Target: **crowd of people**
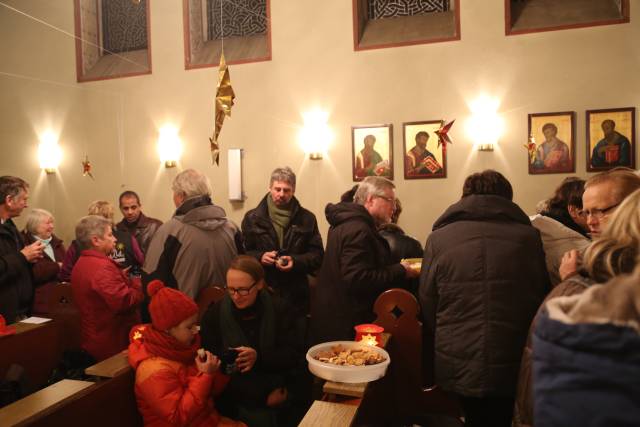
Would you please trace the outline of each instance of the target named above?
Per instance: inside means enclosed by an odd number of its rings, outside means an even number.
[[[637,378],[640,341],[640,269],[636,269],[640,244],[640,176],[630,169],[616,168],[585,179],[565,178],[531,218],[514,202],[512,185],[501,173],[489,169],[466,177],[460,198],[436,220],[424,248],[397,225],[401,209],[392,180],[370,175],[324,209],[330,228],[324,246],[315,215],[295,198],[296,176],[288,166],[273,170],[266,196],[244,216],[240,227],[227,218],[225,211],[214,203],[208,177],[190,168],[176,175],[171,187],[176,211],[166,223],[144,215],[139,195],[125,190],[117,200],[123,219],[116,225],[111,202],[94,201],[75,227],[75,238],[66,249],[54,232],[54,216],[44,209],[32,209],[27,216],[25,229],[20,233],[13,221],[27,206],[30,185],[18,177],[0,176],[0,313],[9,324],[47,311],[49,295],[58,283],[69,282],[81,321],[81,349],[91,361],[99,362],[128,348],[129,361],[136,370],[135,394],[146,425],[296,426],[312,400],[312,381],[303,357],[311,344],[354,339],[354,325],[374,322],[373,304],[382,291],[399,287],[414,292],[422,307],[425,371],[434,374],[425,382],[436,384],[460,402],[467,426],[590,425],[627,425],[640,418]],[[214,285],[225,289],[224,297],[208,307],[200,319],[197,302],[202,291]],[[601,405],[586,406],[600,398],[609,404],[604,416]],[[406,259],[423,257],[421,270]]]

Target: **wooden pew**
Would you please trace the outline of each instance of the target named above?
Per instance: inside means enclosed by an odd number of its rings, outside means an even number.
[[[225,290],[218,286],[207,286],[200,291],[195,301],[198,306],[199,310],[198,317],[198,321],[200,320],[210,305],[219,301],[223,298],[225,294]]]
[[[4,378],[11,364],[21,365],[25,369],[26,385],[27,390],[22,390],[27,393],[33,392],[46,384],[53,370],[57,365],[62,357],[63,347],[61,337],[63,333],[60,323],[53,321],[41,324],[29,324],[19,322],[13,325],[16,329],[16,334],[0,338],[0,378]]]
[[[396,412],[393,421],[402,424],[419,424],[430,425],[435,416],[452,425],[461,425],[462,410],[455,399],[437,387],[423,389],[423,343],[422,324],[419,319],[420,307],[415,297],[408,291],[401,289],[390,289],[379,296],[374,305],[374,310],[377,316],[375,323],[385,328],[394,337],[386,349],[390,353],[391,362],[386,376],[377,385],[382,396],[379,402],[394,400]],[[376,399],[369,399],[375,405]]]
[[[113,378],[125,374],[132,369],[128,361],[127,354],[127,350],[126,350],[100,362],[85,369],[85,374],[99,378]]]
[[[81,337],[81,323],[79,311],[73,302],[73,296],[70,283],[60,283],[53,288],[50,294],[49,307],[48,309],[49,317],[55,320],[61,325],[61,328],[64,332],[62,345],[65,350],[75,350],[80,349]]]
[[[299,427],[346,427],[351,425],[358,409],[357,406],[315,400],[312,405],[299,425]]]
[[[135,374],[133,370],[129,371],[116,377],[95,383],[88,387],[77,392],[49,410],[40,413],[30,418],[27,423],[18,424],[21,426],[40,427],[65,427],[76,426],[109,427],[115,426],[122,427],[142,427],[142,419],[137,409],[134,391],[134,384]]]
[[[0,423],[4,426],[15,426],[30,425],[30,423],[62,406],[77,393],[94,385],[93,382],[70,380],[62,380],[5,407],[0,410]]]

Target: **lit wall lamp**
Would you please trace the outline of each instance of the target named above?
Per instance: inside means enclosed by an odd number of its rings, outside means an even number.
[[[299,141],[305,153],[308,154],[310,159],[315,160],[320,160],[327,153],[329,145],[333,139],[333,134],[327,123],[328,119],[328,113],[317,110],[303,113],[304,125],[299,134]]]
[[[170,168],[175,167],[180,159],[182,152],[182,145],[176,128],[171,125],[165,125],[159,130],[158,149],[160,160],[164,164],[166,168]]]
[[[494,146],[503,134],[504,124],[502,119],[497,112],[499,106],[499,102],[496,98],[482,97],[471,103],[472,114],[467,123],[466,128],[467,136],[474,142],[474,147],[479,151],[489,152],[494,151]]]
[[[47,131],[40,136],[40,142],[38,150],[38,154],[40,167],[42,169],[48,174],[54,174],[60,163],[62,158],[62,151],[58,144],[58,137],[51,131]]]

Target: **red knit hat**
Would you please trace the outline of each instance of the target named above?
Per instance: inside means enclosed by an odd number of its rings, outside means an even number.
[[[149,309],[153,326],[159,330],[167,330],[177,325],[186,319],[198,313],[198,307],[192,299],[180,291],[171,288],[165,287],[164,283],[159,280],[152,280],[147,287],[147,292],[151,299]]]

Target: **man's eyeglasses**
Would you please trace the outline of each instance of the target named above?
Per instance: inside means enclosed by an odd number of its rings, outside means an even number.
[[[253,284],[248,287],[240,288],[231,288],[227,287],[225,288],[227,292],[231,295],[237,294],[241,296],[248,296],[251,291],[257,284],[256,280],[255,282],[254,280]]]
[[[610,213],[610,211],[619,206],[621,202],[617,203],[604,209],[598,209],[584,210],[582,211],[584,216],[586,217],[591,216],[599,220]]]
[[[381,195],[374,196],[382,199],[386,201],[395,205],[395,198],[388,197]]]

